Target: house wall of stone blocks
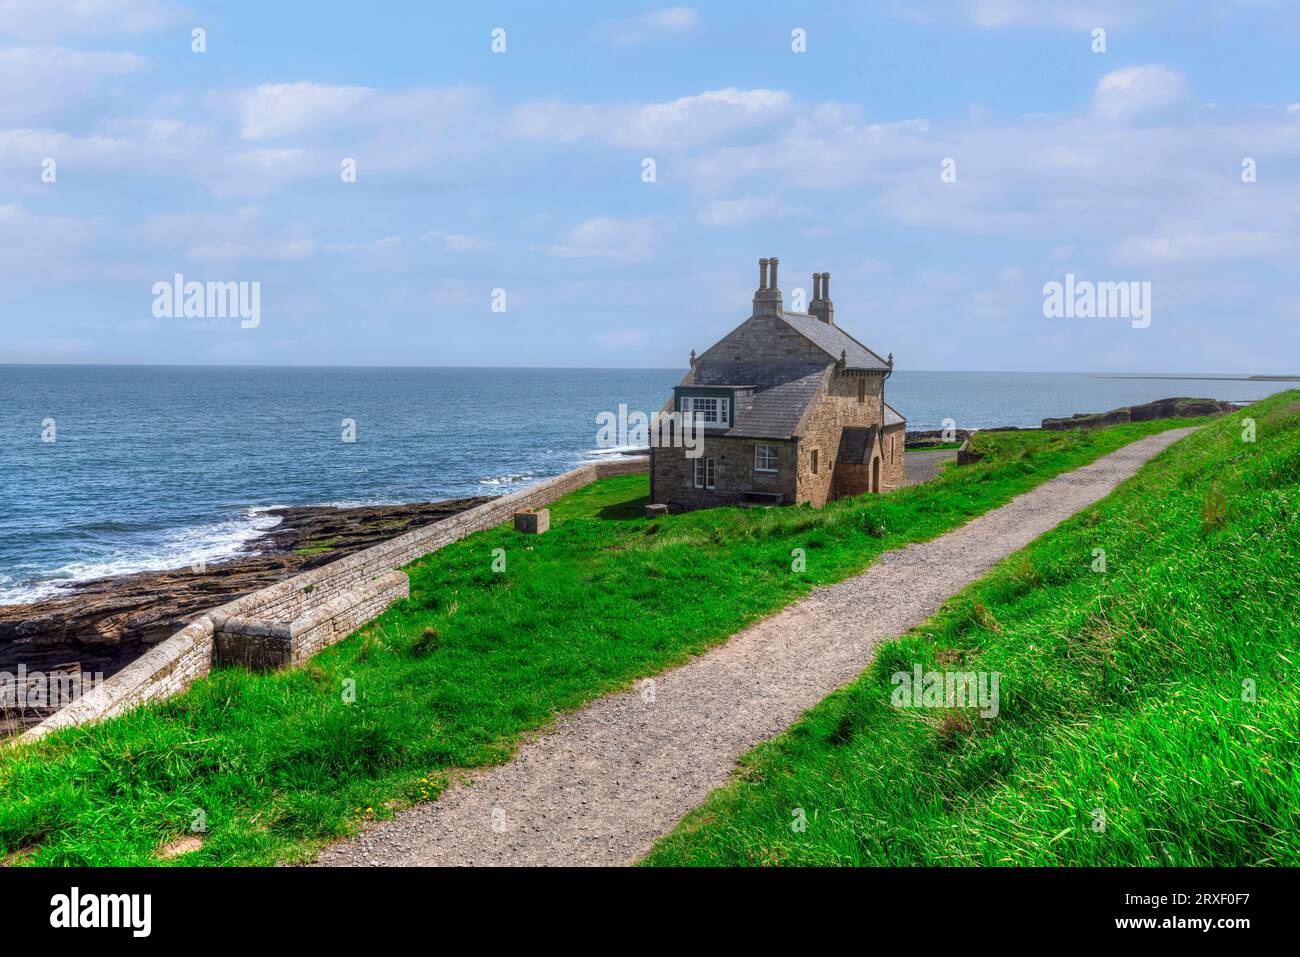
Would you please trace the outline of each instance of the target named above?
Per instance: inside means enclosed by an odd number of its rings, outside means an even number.
[[[689,509],[735,504],[746,501],[744,492],[751,490],[781,494],[785,503],[796,501],[797,464],[797,442],[731,437],[705,433],[699,460],[713,459],[715,463],[715,490],[694,488],[695,459],[687,457],[685,448],[662,447],[653,450],[654,501],[677,503]],[[760,472],[755,469],[755,447],[760,444],[779,447],[777,473]]]
[[[831,376],[826,392],[815,405],[805,420],[805,429],[799,443],[799,487],[797,501],[810,503],[819,507],[840,494],[836,489],[834,474],[842,430],[847,427],[868,427],[881,424],[883,405],[883,375],[848,375],[837,372]],[[817,473],[812,472],[812,453],[815,449],[818,453]],[[859,402],[859,382],[863,385],[863,396]]]
[[[388,606],[409,583],[400,571],[404,586],[389,574],[416,559],[476,532],[510,521],[515,511],[544,506],[601,478],[647,473],[648,458],[632,455],[611,461],[586,465],[278,583],[207,612],[96,687],[26,732],[24,739],[36,738],[60,729],[119,715],[136,707],[180,693],[213,668],[218,634],[229,623],[233,637],[253,622],[266,633],[247,637],[293,636],[293,622],[300,624],[297,654],[290,645],[288,664],[297,664],[326,645],[345,637]],[[275,656],[270,643],[263,642],[262,656]],[[259,661],[257,650],[249,650],[248,657]]]
[[[882,460],[882,491],[887,491],[902,487],[905,483],[905,467],[904,463],[905,445],[905,423],[899,423],[884,428],[881,450]]]

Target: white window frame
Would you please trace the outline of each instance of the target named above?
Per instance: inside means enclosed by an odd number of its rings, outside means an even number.
[[[716,488],[716,460],[712,458],[696,458],[694,462],[694,488],[712,490]]]
[[[681,411],[684,417],[688,414],[692,415],[697,424],[706,426],[729,427],[730,423],[730,398],[719,396],[682,396],[681,401]],[[703,404],[703,408],[697,407],[697,403]]]
[[[780,447],[776,445],[758,444],[755,446],[754,471],[767,474],[779,472],[779,455]],[[759,463],[768,461],[772,463],[770,467]]]

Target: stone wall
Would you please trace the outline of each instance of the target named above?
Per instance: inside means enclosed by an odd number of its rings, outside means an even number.
[[[905,472],[904,461],[906,440],[904,423],[884,427],[881,452],[882,456],[882,466],[881,489],[883,493],[902,487],[905,483]]]
[[[662,447],[654,450],[654,492],[656,502],[677,504],[689,509],[714,507],[747,501],[746,493],[750,491],[779,494],[784,502],[795,501],[795,481],[798,447],[796,442],[705,435],[700,459],[688,458],[684,448]],[[778,446],[778,469],[776,473],[759,472],[754,469],[755,447],[760,444]],[[710,458],[715,462],[715,489],[695,489],[694,484],[695,462]]]
[[[649,460],[642,455],[586,465],[489,502],[245,596],[206,613],[95,688],[26,732],[24,739],[39,737],[49,732],[120,714],[137,706],[177,695],[212,668],[218,627],[247,628],[246,622],[295,622],[307,616],[300,633],[302,658],[313,644],[345,636],[394,600],[392,590],[403,587],[385,576],[412,561],[476,532],[510,521],[517,510],[542,507],[601,478],[646,473]],[[351,594],[350,598],[332,606],[331,600]]]
[[[798,493],[796,501],[808,502],[819,508],[834,496],[833,477],[842,431],[846,427],[867,427],[881,424],[884,376],[834,373],[829,380],[826,394],[821,397],[805,419],[804,432],[799,443],[798,462]],[[818,468],[815,474],[812,470],[812,450],[818,450]],[[859,383],[864,384],[863,394],[859,402]]]
[[[409,580],[405,572],[394,571],[376,577],[356,588],[333,594],[316,602],[303,601],[298,609],[287,608],[277,613],[259,613],[258,617],[226,616],[215,621],[213,666],[238,665],[256,670],[286,667],[300,664],[324,648],[345,638],[363,624],[379,615],[398,599],[409,597]]]

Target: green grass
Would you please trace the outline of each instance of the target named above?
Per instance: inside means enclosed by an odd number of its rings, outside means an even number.
[[[1296,679],[1300,639],[1300,393],[1292,390],[1243,412],[1259,422],[1256,443],[1242,442],[1241,415],[1221,420],[1168,450],[1112,495],[1041,538],[953,599],[931,621],[884,647],[865,675],[812,709],[791,730],[749,754],[734,778],[657,844],[647,860],[652,865],[1300,865],[1300,705]],[[970,708],[893,708],[891,674],[927,670],[1000,672],[1000,713],[987,721]],[[1093,570],[1097,548],[1105,549],[1105,573]],[[795,808],[802,809],[807,829],[794,830]]]
[[[325,553],[335,548],[338,541],[337,537],[332,537],[327,539],[315,540],[307,545],[295,549],[295,554],[306,556],[310,556]]]
[[[0,852],[34,864],[152,864],[158,847],[187,833],[200,810],[208,828],[202,848],[173,860],[183,864],[252,864],[300,860],[324,843],[411,803],[435,798],[455,771],[507,760],[524,734],[549,724],[560,713],[691,657],[815,587],[857,572],[883,551],[939,534],[1065,470],[1076,467],[1137,438],[1188,422],[1156,422],[1088,432],[989,433],[980,440],[989,458],[914,488],[811,508],[708,510],[648,522],[644,517],[645,477],[607,479],[553,504],[551,532],[523,537],[505,526],[472,536],[411,565],[411,597],[304,667],[267,675],[222,668],[177,697],[102,723],[61,732],[0,757]],[[806,571],[792,571],[793,550],[804,549]]]

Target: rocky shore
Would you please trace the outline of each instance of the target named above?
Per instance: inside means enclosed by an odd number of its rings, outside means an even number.
[[[487,501],[487,496],[432,503],[348,508],[324,507],[293,507],[270,511],[281,522],[244,546],[245,555],[205,566],[109,577],[82,582],[57,595],[31,604],[0,606],[0,671],[15,672],[21,663],[30,671],[76,670],[108,676],[138,657],[147,646],[170,636],[202,612],[283,579],[337,559],[410,530],[446,518]]]
[[[1237,407],[1235,403],[1206,398],[1172,397],[1133,406],[1127,406],[1105,412],[1079,413],[1069,417],[1042,419],[1040,428],[1046,430],[1062,430],[1078,428],[1098,428],[1122,423],[1147,421],[1164,418],[1189,418],[1230,413]],[[965,443],[976,431],[994,432],[1022,430],[1017,426],[1002,426],[984,429],[922,430],[905,432],[905,449],[925,449]]]

